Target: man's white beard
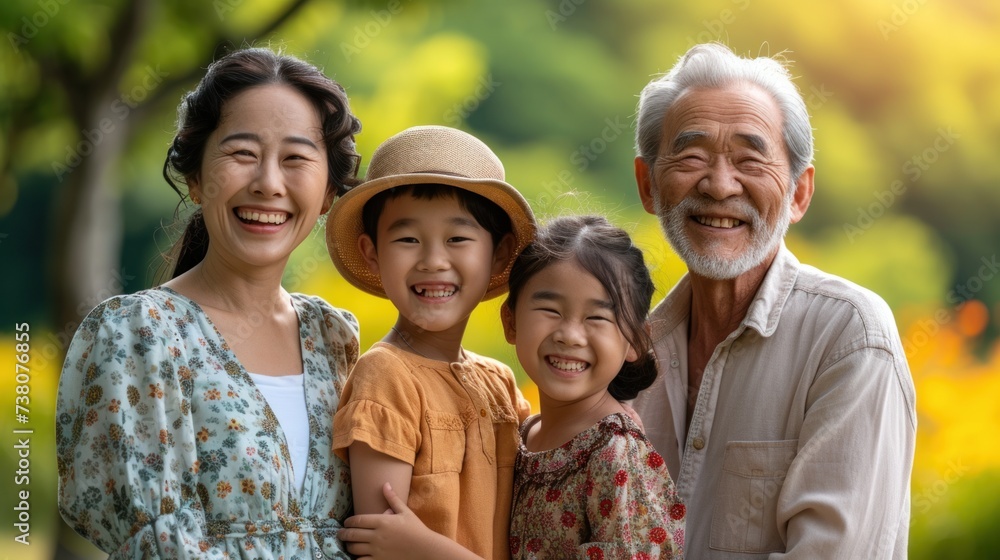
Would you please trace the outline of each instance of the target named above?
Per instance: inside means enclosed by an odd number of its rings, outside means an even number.
[[[685,262],[689,270],[697,274],[711,279],[722,280],[735,278],[762,264],[778,247],[787,232],[791,217],[791,205],[796,185],[791,185],[784,196],[780,213],[773,227],[769,228],[757,209],[746,198],[723,202],[697,195],[689,196],[670,209],[665,205],[658,189],[652,189],[653,203],[662,228],[670,244]],[[746,223],[750,230],[749,247],[733,259],[711,253],[713,248],[710,244],[706,254],[698,253],[694,248],[684,228],[692,215],[703,215],[711,213],[735,216]]]

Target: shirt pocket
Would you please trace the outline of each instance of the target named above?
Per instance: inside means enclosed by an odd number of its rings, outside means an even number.
[[[465,454],[466,440],[465,428],[466,424],[462,416],[441,411],[427,410],[425,416],[429,428],[431,443],[431,473],[461,472]]]
[[[796,454],[798,440],[731,442],[726,444],[723,467],[714,502],[709,547],[713,549],[744,553],[766,553],[783,551],[785,546],[777,531],[776,512],[778,498],[788,469]]]

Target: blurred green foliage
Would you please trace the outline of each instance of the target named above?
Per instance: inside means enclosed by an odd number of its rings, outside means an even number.
[[[503,2],[312,0],[257,42],[309,59],[345,85],[364,128],[357,145],[366,160],[381,141],[409,125],[442,124],[463,128],[483,138],[504,160],[510,182],[522,190],[542,219],[566,212],[600,212],[632,231],[650,258],[662,297],[684,270],[638,202],[632,173],[632,127],[637,93],[653,75],[666,70],[695,42],[720,39],[745,55],[785,53],[812,113],[816,140],[817,191],[805,220],[793,227],[788,242],[802,261],[848,278],[881,294],[894,308],[906,341],[929,340],[910,361],[918,387],[921,439],[915,471],[911,558],[984,558],[1000,552],[992,522],[1000,516],[1000,458],[993,452],[967,460],[960,450],[970,445],[994,447],[1000,421],[983,398],[969,409],[962,392],[983,386],[995,391],[1000,370],[995,338],[1000,330],[1000,282],[984,275],[983,263],[996,255],[1000,239],[1000,163],[1000,5],[993,1],[851,0],[835,3],[788,4],[777,0],[711,0],[695,4],[648,0],[510,0]],[[194,85],[206,63],[227,47],[241,46],[293,1],[253,0],[131,2],[126,0],[13,0],[0,5],[0,150],[0,250],[5,298],[0,329],[28,320],[37,334],[32,485],[36,558],[45,556],[55,517],[51,411],[60,351],[72,331],[51,321],[49,255],[55,207],[65,188],[56,167],[81,139],[70,117],[75,101],[92,85],[112,49],[109,28],[126,7],[144,3],[148,10],[136,51],[116,89],[125,99],[153,68],[178,85],[143,93],[143,105],[124,116],[129,141],[114,168],[123,221],[121,265],[106,295],[154,285],[159,253],[170,245],[176,198],[159,176],[181,92]],[[285,274],[288,289],[317,294],[360,315],[364,347],[383,336],[395,315],[387,303],[359,293],[336,275],[318,234],[297,250]],[[514,364],[515,358],[500,334],[496,301],[483,304],[470,324],[467,347]],[[942,487],[929,508],[915,501],[947,476],[947,460],[968,461],[970,473]],[[2,502],[0,551],[24,555],[10,539],[12,507]],[[52,86],[51,74],[70,68],[80,75],[78,92]],[[939,408],[923,404],[924,386],[956,390]],[[16,461],[6,432],[0,440],[0,473],[10,473]],[[985,318],[961,320],[963,300],[975,299]],[[942,411],[950,407],[979,417],[968,425]],[[960,341],[944,344],[939,333],[950,331]],[[0,392],[8,395],[9,378],[3,377]]]

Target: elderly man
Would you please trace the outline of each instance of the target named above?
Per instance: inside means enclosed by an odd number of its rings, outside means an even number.
[[[634,403],[652,442],[665,458],[687,507],[687,558],[849,559],[906,558],[909,515],[909,482],[915,439],[914,388],[890,309],[875,293],[798,262],[782,241],[789,225],[803,218],[814,191],[812,134],[806,107],[784,66],[772,58],[745,59],[716,43],[694,46],[668,74],[649,83],[641,94],[638,111],[635,174],[644,209],[658,217],[669,242],[690,269],[650,315],[659,377]]]

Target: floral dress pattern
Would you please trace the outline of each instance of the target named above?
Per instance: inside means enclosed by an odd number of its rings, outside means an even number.
[[[663,460],[633,421],[624,414],[612,414],[560,447],[542,452],[528,452],[523,442],[537,416],[529,418],[521,427],[522,438],[515,471],[514,502],[510,533],[511,556],[515,559],[603,559],[610,560],[683,558],[685,507],[679,500],[675,487]]]
[[[352,508],[349,467],[332,453],[333,419],[348,371],[358,357],[358,326],[353,314],[333,308],[320,298],[292,294],[299,322],[310,445],[302,490],[295,486],[285,436],[272,410],[215,326],[196,303],[165,287],[109,299],[96,307],[84,320],[71,343],[60,380],[56,424],[60,512],[67,523],[114,559],[176,558],[301,560],[323,558],[349,559],[335,535]]]

